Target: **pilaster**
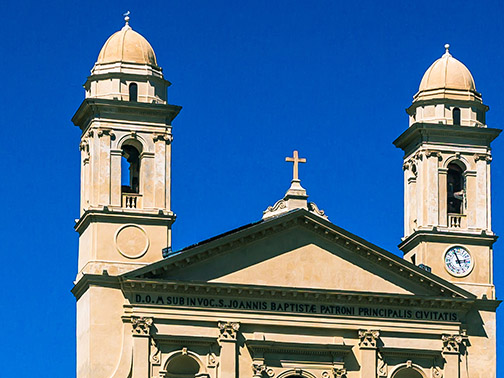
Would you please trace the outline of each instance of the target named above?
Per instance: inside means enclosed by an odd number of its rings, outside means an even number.
[[[464,343],[467,336],[459,334],[453,335],[444,334],[442,335],[443,349],[443,356],[445,360],[444,374],[444,378],[460,378],[460,358],[461,350],[464,346]]]
[[[361,378],[377,378],[377,346],[380,334],[379,330],[359,330],[359,343],[361,371],[360,370]]]
[[[221,347],[220,377],[225,378],[235,378],[237,373],[237,334],[241,324],[237,322],[231,322],[219,321],[218,324],[219,332],[219,336],[218,340]]]
[[[149,357],[150,353],[150,335],[153,324],[153,319],[149,317],[132,317],[131,320],[132,326],[133,348],[133,355],[132,378],[149,378],[150,364]]]

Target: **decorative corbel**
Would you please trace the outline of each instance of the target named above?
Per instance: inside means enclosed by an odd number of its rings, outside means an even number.
[[[132,328],[132,332],[134,336],[149,336],[153,323],[153,318],[149,317],[135,317],[135,316],[131,318]]]
[[[388,376],[388,366],[384,358],[382,353],[378,352],[377,355],[378,363],[377,368],[377,372],[378,378],[387,378]]]
[[[362,349],[368,348],[369,349],[373,349],[377,348],[377,342],[381,333],[377,330],[359,330],[359,347]]]
[[[161,360],[160,355],[161,357],[161,351],[158,346],[155,339],[153,338],[151,338],[151,351],[150,360],[151,364],[156,365],[160,365],[161,361],[159,360]]]

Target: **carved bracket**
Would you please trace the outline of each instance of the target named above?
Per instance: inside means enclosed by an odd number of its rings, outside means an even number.
[[[156,365],[160,365],[161,361],[161,351],[158,346],[155,339],[153,338],[151,338],[151,351],[150,360],[151,364]]]
[[[378,378],[387,378],[388,376],[388,365],[385,360],[382,353],[378,352],[377,357],[378,357],[377,366],[377,372]]]
[[[219,332],[220,330],[219,340],[236,340],[238,329],[239,331],[240,325],[238,322],[229,322],[219,321],[218,324]]]
[[[131,320],[132,326],[132,331],[133,335],[142,336],[149,336],[150,334],[151,328],[153,324],[153,318],[147,317],[132,317]]]
[[[377,330],[359,330],[359,347],[362,349],[368,348],[373,349],[377,347],[377,342],[381,333]]]

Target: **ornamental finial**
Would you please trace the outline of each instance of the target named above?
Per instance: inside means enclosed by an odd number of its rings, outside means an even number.
[[[449,54],[447,55],[451,54],[449,53],[450,43],[449,45],[448,43],[444,45],[445,50],[445,54]]]
[[[129,26],[129,21],[130,19],[129,14],[130,16],[130,12],[129,10],[123,14],[125,22],[126,27],[128,24]]]

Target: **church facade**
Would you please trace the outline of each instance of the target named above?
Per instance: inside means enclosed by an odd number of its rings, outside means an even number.
[[[168,103],[167,90],[171,83],[164,78],[150,43],[130,27],[128,16],[124,27],[107,40],[85,84],[86,97],[71,121],[81,129],[81,212],[75,228],[79,235],[78,271],[73,292],[77,301],[77,377],[82,378],[408,378],[496,378],[496,310],[498,306],[493,283],[493,245],[497,238],[491,229],[490,181],[491,143],[501,131],[487,126],[484,117],[487,109],[468,69],[450,54],[449,49],[426,72],[408,112],[410,125],[393,143],[404,151],[404,238],[399,246],[405,257],[401,258],[331,223],[324,212],[309,200],[296,171],[302,161],[296,150],[289,160],[294,166],[293,180],[284,197],[264,211],[261,220],[174,252],[171,248],[171,227],[176,218],[170,202],[172,122],[182,108]]]

